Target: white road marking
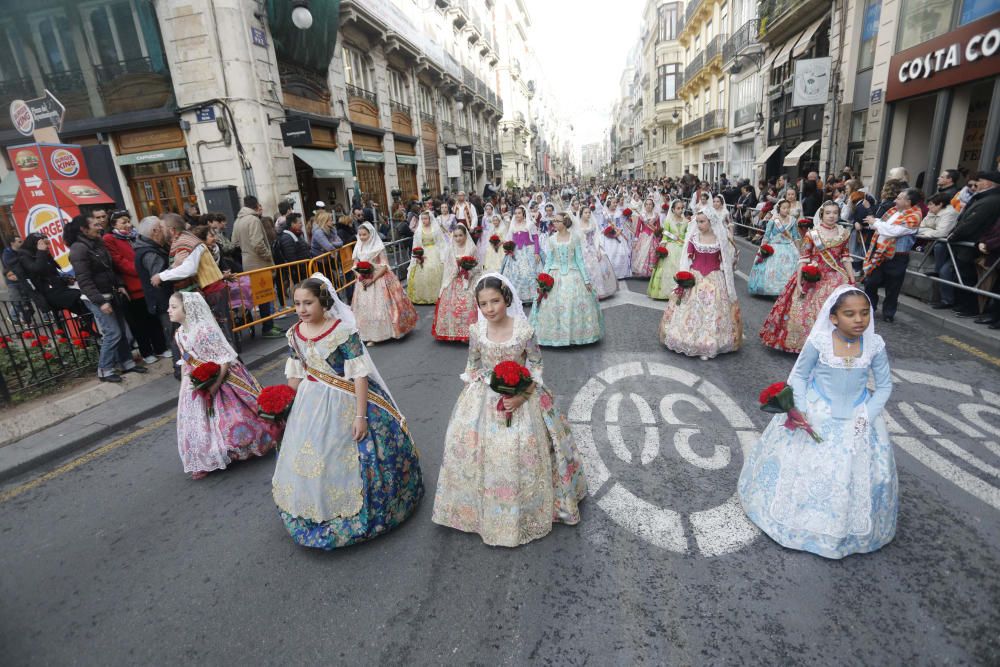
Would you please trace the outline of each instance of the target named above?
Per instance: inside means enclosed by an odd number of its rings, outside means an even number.
[[[680,514],[672,510],[657,507],[634,495],[616,482],[605,496],[598,501],[598,505],[617,523],[652,544],[679,553],[688,553],[688,543]]]
[[[575,422],[590,422],[593,407],[605,388],[603,384],[595,378],[591,378],[575,395],[568,412],[568,420]]]
[[[1000,407],[1000,394],[995,393],[985,389],[980,389],[981,393],[985,400],[993,406]]]
[[[658,362],[649,362],[646,364],[649,374],[657,377],[661,377],[676,381],[689,387],[693,387],[701,378],[694,374],[679,368]]]
[[[615,393],[608,400],[605,407],[605,420],[609,442],[613,452],[619,459],[628,464],[632,462],[632,453],[624,441],[620,426],[618,426],[619,412],[620,404],[623,397],[621,393]]]
[[[939,475],[995,509],[1000,510],[1000,489],[993,487],[977,477],[961,469],[927,447],[915,438],[907,436],[898,436],[893,438],[893,442],[924,465]]]
[[[946,438],[936,438],[935,441],[950,453],[982,471],[993,476],[1000,478],[1000,469],[986,463],[976,456],[955,444],[954,442]]]
[[[985,435],[978,431],[964,422],[932,406],[917,402],[916,406],[925,412],[934,416],[949,424],[969,437],[981,438]]]
[[[760,531],[746,516],[738,497],[735,492],[724,504],[707,510],[694,512],[689,517],[697,546],[703,556],[712,557],[734,552],[752,543],[759,536]]]
[[[957,407],[965,419],[978,425],[985,430],[995,435],[1000,435],[1000,428],[994,426],[982,417],[984,413],[1000,416],[1000,408],[979,404],[963,403]]]
[[[588,493],[592,496],[596,495],[610,477],[609,471],[598,453],[590,424],[573,423],[571,427],[574,439],[583,461],[588,484]]]
[[[675,448],[680,456],[688,463],[699,468],[709,470],[718,470],[727,467],[731,460],[731,453],[730,448],[724,445],[713,445],[713,452],[711,456],[707,457],[697,454],[691,447],[689,441],[692,436],[701,434],[700,429],[682,428],[675,431],[673,442]]]
[[[892,373],[904,380],[917,384],[921,384],[941,389],[945,389],[971,397],[973,397],[974,393],[972,387],[968,384],[950,380],[936,375],[932,375],[920,372],[900,369],[893,369]]]
[[[627,362],[612,366],[597,374],[597,377],[609,385],[628,377],[643,375],[642,364],[639,362]]]
[[[693,406],[700,412],[704,413],[711,412],[711,408],[703,401],[699,398],[688,394],[667,394],[661,400],[659,406],[660,412],[667,424],[676,425],[685,425],[689,423],[681,421],[674,413],[673,408],[677,402],[685,402]]]
[[[941,433],[923,419],[909,403],[905,402],[899,402],[897,406],[899,410],[922,434],[932,436],[937,436]]]
[[[894,417],[893,418],[887,409],[883,409],[882,415],[885,421],[888,433],[893,434],[905,434],[906,430],[901,427]]]

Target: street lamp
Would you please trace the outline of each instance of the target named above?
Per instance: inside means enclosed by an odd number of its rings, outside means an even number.
[[[309,0],[291,0],[292,8],[291,18],[294,25],[301,30],[307,30],[313,25],[313,17],[309,7]]]

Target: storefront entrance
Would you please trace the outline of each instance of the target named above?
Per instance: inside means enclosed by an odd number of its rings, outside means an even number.
[[[183,214],[185,204],[197,202],[190,166],[186,158],[124,167],[127,172],[129,186],[136,209],[137,220],[152,215],[159,216],[168,212]]]
[[[362,191],[366,200],[370,198],[378,205],[381,212],[386,216],[388,213],[383,164],[379,163],[365,163],[357,162],[357,177]]]

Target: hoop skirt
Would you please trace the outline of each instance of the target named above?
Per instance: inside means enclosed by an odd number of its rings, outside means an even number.
[[[582,243],[585,264],[598,298],[603,299],[608,298],[618,290],[618,281],[610,260],[598,244],[599,233],[595,228],[585,233],[585,238]]]
[[[410,436],[399,419],[369,399],[367,404],[368,432],[360,442],[355,442],[351,432],[356,406],[355,394],[346,392],[310,377],[300,360],[300,354],[309,366],[350,381],[372,372],[358,334],[337,324],[317,339],[305,341],[295,325],[288,333],[291,356],[286,364],[286,377],[302,378],[290,413],[272,484],[272,492],[286,530],[298,545],[329,550],[362,542],[382,534],[399,525],[412,514],[424,493],[419,461]],[[389,401],[388,393],[370,376],[369,392]]]
[[[633,277],[650,277],[655,267],[656,257],[655,249],[658,243],[654,233],[656,224],[650,225],[640,216],[632,249],[631,258],[631,273]]]
[[[755,262],[751,268],[748,278],[748,290],[750,294],[774,296],[780,294],[788,282],[789,278],[793,277],[798,269],[799,251],[795,243],[800,239],[796,222],[792,219],[788,225],[784,225],[773,219],[768,222],[761,244],[770,244],[774,250],[774,254],[760,262]]]
[[[580,521],[579,504],[587,493],[583,463],[567,423],[555,407],[553,397],[544,385],[541,355],[533,330],[525,320],[519,318],[509,341],[495,344],[486,337],[484,326],[473,326],[470,331],[469,358],[462,379],[466,382],[449,421],[432,517],[437,524],[480,535],[487,545],[514,547],[548,535],[555,521],[572,525]],[[500,396],[489,388],[489,378],[493,367],[502,361],[513,361],[527,366],[537,386],[534,393],[520,409],[514,411],[510,428],[496,406]]]
[[[832,352],[820,353],[808,342],[794,371],[801,379],[790,380],[797,397],[804,393],[804,401],[795,401],[823,442],[817,443],[804,431],[784,428],[784,414],[776,414],[745,460],[738,484],[740,499],[749,518],[775,541],[788,548],[808,551],[827,558],[839,559],[850,554],[872,552],[890,542],[895,534],[898,505],[898,481],[892,448],[881,412],[891,386],[888,362],[884,348],[871,361],[877,387],[873,395],[866,390],[868,367],[849,369],[826,366],[820,359],[832,359]]]
[[[457,273],[451,279],[441,292],[435,310],[432,328],[432,335],[436,340],[467,342],[469,326],[477,319],[478,310],[473,289],[481,273],[478,265],[465,277]]]
[[[536,285],[540,264],[536,259],[536,255],[541,255],[540,238],[536,233],[529,238],[528,231],[516,231],[511,234],[512,239],[517,246],[512,256],[505,256],[502,264],[501,273],[513,283],[522,301],[526,303],[534,301],[537,290]]]
[[[549,346],[581,345],[595,342],[603,338],[604,328],[603,313],[595,295],[585,284],[589,280],[579,237],[571,237],[569,242],[560,242],[554,234],[549,240],[549,251],[544,271],[554,277],[554,286],[547,296],[534,304],[530,317],[531,324],[534,328],[540,345]]]
[[[355,286],[351,307],[356,317],[359,333],[363,340],[375,342],[401,338],[414,329],[418,320],[417,312],[404,291],[398,279],[390,269],[365,289],[360,283]],[[373,264],[377,270],[379,266],[388,266],[384,251]]]
[[[820,281],[810,284],[803,281],[803,293],[796,294],[796,272],[789,278],[781,294],[775,302],[760,331],[760,337],[765,346],[787,352],[799,353],[826,299],[839,286],[848,283],[848,277],[841,263],[841,259],[848,255],[849,232],[843,228],[828,248],[819,237],[817,230],[813,228],[805,237],[800,257],[800,267],[804,262],[818,267],[821,273]]]
[[[407,274],[406,293],[412,304],[434,304],[437,300],[441,289],[443,273],[442,256],[444,249],[437,247],[431,234],[426,234],[421,246],[424,251],[424,260],[422,264],[414,258],[411,259]]]

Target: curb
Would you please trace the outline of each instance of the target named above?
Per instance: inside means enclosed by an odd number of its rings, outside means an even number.
[[[127,418],[107,424],[97,423],[73,431],[71,437],[59,443],[58,439],[68,434],[56,432],[62,428],[73,428],[59,425],[34,433],[21,440],[0,448],[0,482],[4,482],[51,461],[61,458],[95,443],[102,439],[127,427],[133,427],[176,404],[176,390],[166,394],[164,398],[150,402],[128,413]],[[286,345],[282,341],[282,345],[245,364],[248,369],[254,370],[279,357],[286,352]],[[32,450],[30,455],[18,456],[18,445],[32,439],[47,441],[54,444],[46,447],[26,447]],[[8,465],[4,465],[4,457],[20,459]],[[176,382],[170,374],[170,382]]]
[[[914,297],[904,294],[900,294],[898,305],[898,311],[916,319],[918,325],[938,327],[942,333],[949,333],[961,336],[982,347],[987,352],[994,355],[1000,355],[1000,334],[994,334],[983,325],[977,325],[968,320],[951,317],[951,311],[941,311],[935,310]],[[756,253],[757,246],[742,238],[737,237],[736,242],[742,249]]]

